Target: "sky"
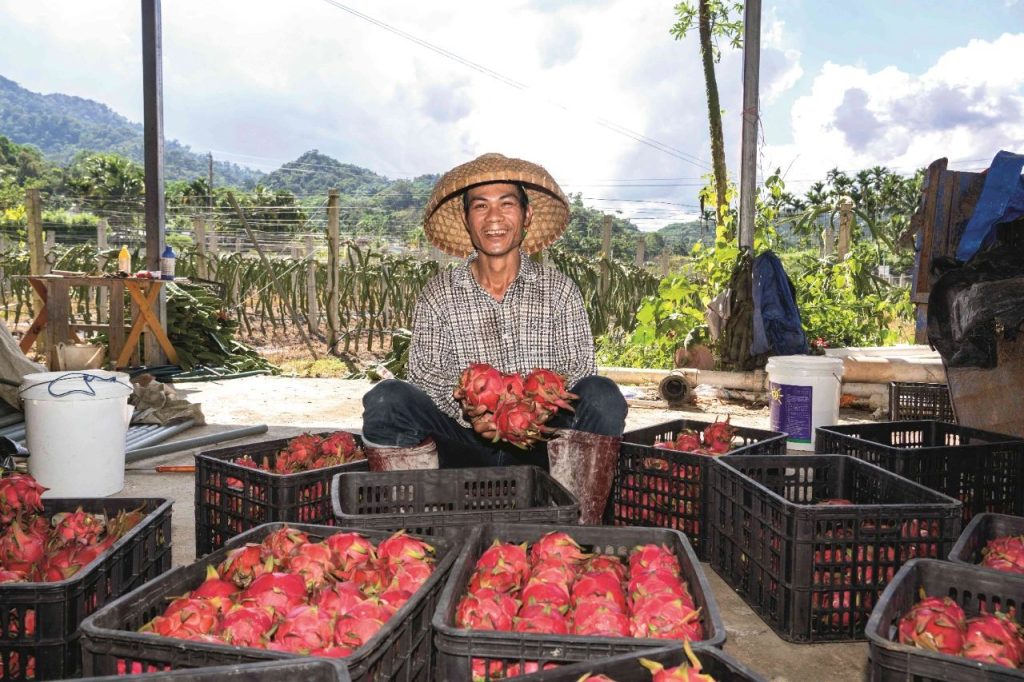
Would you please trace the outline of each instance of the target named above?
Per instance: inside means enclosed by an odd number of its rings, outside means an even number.
[[[528,159],[546,167],[567,193],[580,193],[586,205],[629,218],[644,231],[693,217],[710,160],[706,97],[696,32],[679,41],[671,36],[675,0],[260,0],[169,0],[162,3],[165,136],[216,158],[270,171],[312,149],[394,179],[443,172],[488,151]],[[780,168],[788,189],[799,196],[834,167],[851,172],[878,165],[906,174],[946,156],[953,170],[983,170],[1000,149],[1024,153],[1024,0],[762,0],[758,166],[759,179]],[[0,0],[0,74],[35,92],[71,94],[100,101],[131,120],[142,122],[141,0]],[[743,52],[723,44],[717,70],[730,178],[739,182]]]

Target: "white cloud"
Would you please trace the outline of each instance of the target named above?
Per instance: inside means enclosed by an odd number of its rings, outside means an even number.
[[[833,168],[852,170],[881,165],[907,173],[945,155],[955,168],[960,160],[972,168],[984,167],[999,149],[1019,151],[1024,147],[1024,70],[993,66],[1024,63],[1024,34],[1006,34],[993,41],[974,40],[941,56],[932,67],[918,76],[890,67],[871,72],[861,67],[826,64],[815,77],[810,94],[795,101],[791,116],[793,144],[766,146],[763,151],[763,170],[791,166],[787,183],[798,192]]]

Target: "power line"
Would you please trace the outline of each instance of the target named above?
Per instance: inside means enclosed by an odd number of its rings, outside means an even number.
[[[518,90],[525,91],[533,90],[529,86],[420,38],[382,21],[362,13],[335,0],[322,0],[326,3],[440,55]],[[607,119],[590,117],[594,121],[603,127],[660,151],[702,168],[709,169],[708,165],[699,158],[627,128]],[[579,116],[577,112],[565,105],[541,94],[550,104],[571,114]]]

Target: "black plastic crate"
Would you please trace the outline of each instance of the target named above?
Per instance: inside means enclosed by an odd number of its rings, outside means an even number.
[[[782,639],[798,643],[858,640],[881,591],[903,563],[918,556],[946,557],[959,535],[961,524],[960,502],[853,457],[829,455],[723,457],[711,471],[710,560],[712,567]],[[818,505],[819,501],[841,498],[849,500],[851,505]]]
[[[935,420],[955,423],[956,420],[947,384],[908,382],[891,382],[889,388],[889,421],[922,420]]]
[[[964,523],[968,522],[974,514],[989,512],[1024,516],[1024,439],[935,420],[920,420],[830,426],[817,428],[815,450],[819,453],[850,455],[877,465],[963,502]]]
[[[921,599],[922,588],[928,596],[949,597],[960,604],[968,618],[979,615],[984,607],[989,613],[999,608],[1005,611],[1016,605],[1014,618],[1021,624],[1022,613],[1020,607],[1024,602],[1024,577],[978,570],[960,564],[928,559],[918,559],[909,562],[903,567],[883,593],[871,616],[865,632],[869,642],[869,679],[873,682],[946,682],[953,679],[959,682],[1003,682],[1024,680],[1024,670],[1012,669],[901,644],[895,641],[899,618]]]
[[[702,569],[685,536],[679,531],[655,528],[524,524],[486,524],[467,537],[440,599],[433,620],[438,663],[436,679],[454,682],[472,679],[473,658],[487,660],[487,679],[498,679],[511,667],[534,662],[539,664],[575,662],[666,646],[668,640],[467,630],[455,626],[455,613],[461,597],[465,594],[478,557],[497,539],[506,542],[533,542],[552,530],[566,532],[582,546],[585,552],[607,554],[625,558],[635,546],[645,544],[663,544],[673,549],[679,561],[681,573],[701,613],[705,639],[694,643],[695,648],[721,647],[726,637],[719,610]]]
[[[247,454],[260,463],[265,456],[272,468],[278,453],[292,438],[284,438],[200,452],[196,457],[195,496],[196,557],[201,557],[223,546],[231,537],[265,523],[280,522],[331,525],[335,523],[331,499],[331,479],[335,474],[347,471],[368,471],[368,464],[363,460],[300,473],[282,474],[247,468],[232,461]],[[352,434],[361,448],[361,436]],[[334,432],[324,432],[315,435],[325,436]]]
[[[322,538],[337,532],[354,531],[363,534],[376,544],[390,536],[390,532],[303,524],[270,523],[237,535],[210,555],[190,565],[177,567],[97,611],[82,623],[84,668],[87,674],[98,676],[116,674],[119,661],[177,669],[239,664],[273,660],[303,658],[294,654],[254,648],[188,641],[138,632],[139,628],[166,609],[169,597],[183,594],[199,586],[205,579],[208,565],[218,565],[232,549],[250,542],[259,544],[268,534],[286,526],[303,531],[313,538]],[[435,570],[414,596],[393,615],[373,638],[342,660],[348,667],[351,678],[357,682],[400,680],[404,682],[432,681],[433,660],[431,620],[447,576],[456,559],[458,544],[443,538],[428,538],[436,551]]]
[[[584,676],[590,674],[603,674],[619,682],[650,682],[652,675],[640,662],[641,657],[659,663],[668,668],[689,662],[683,648],[679,645],[662,649],[643,651],[562,666],[558,668],[526,675],[515,679],[524,682],[577,682]],[[724,652],[713,647],[694,652],[701,664],[702,674],[710,675],[717,682],[767,682],[766,678],[754,672]]]
[[[579,520],[578,503],[566,489],[547,473],[535,466],[515,466],[335,474],[332,485],[332,499],[337,524],[387,530],[403,529],[425,535],[442,534],[451,537],[468,527],[489,523],[507,522],[573,524]]]
[[[141,673],[135,674],[128,672],[124,675],[82,678],[79,682],[110,682],[119,681],[142,682],[160,682],[165,680],[171,682],[344,682],[350,682],[347,668],[342,662],[319,658],[307,658],[293,660],[271,661],[224,666]]]
[[[700,432],[712,422],[689,420],[671,421],[627,432],[623,436],[618,467],[605,520],[610,525],[642,526],[668,528],[682,531],[688,538],[699,559],[706,561],[708,534],[705,498],[707,494],[708,469],[715,457],[699,454],[653,447],[655,444],[674,441],[680,432],[690,429]],[[729,454],[784,455],[786,451],[786,433],[744,427],[736,427],[735,448]]]
[[[982,551],[986,546],[988,541],[997,537],[1024,535],[1024,517],[1013,516],[998,514],[982,513],[975,516],[964,529],[960,537],[952,549],[948,557],[950,561],[975,566],[977,570],[991,571],[999,575],[1005,575],[1009,573],[985,567],[979,565],[983,558]]]
[[[62,512],[73,512],[79,507],[90,513],[102,513],[110,519],[122,511],[140,510],[144,515],[143,519],[100,556],[67,580],[44,583],[8,583],[0,585],[0,649],[0,680],[51,680],[78,676],[82,668],[79,625],[82,620],[112,599],[124,594],[167,571],[171,565],[171,500],[156,498],[44,498],[44,514],[49,517]]]

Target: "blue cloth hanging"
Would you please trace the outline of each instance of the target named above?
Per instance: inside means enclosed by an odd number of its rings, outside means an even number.
[[[996,155],[986,174],[980,197],[957,247],[956,258],[963,262],[968,261],[981,247],[986,246],[994,239],[996,226],[1001,223],[1010,222],[1024,216],[1024,177],[1020,174],[1024,168],[1024,155],[1003,151],[999,151]]]
[[[795,291],[777,255],[770,250],[755,257],[753,264],[752,281],[754,307],[751,355],[770,353],[774,355],[808,354],[808,345],[795,299]]]

